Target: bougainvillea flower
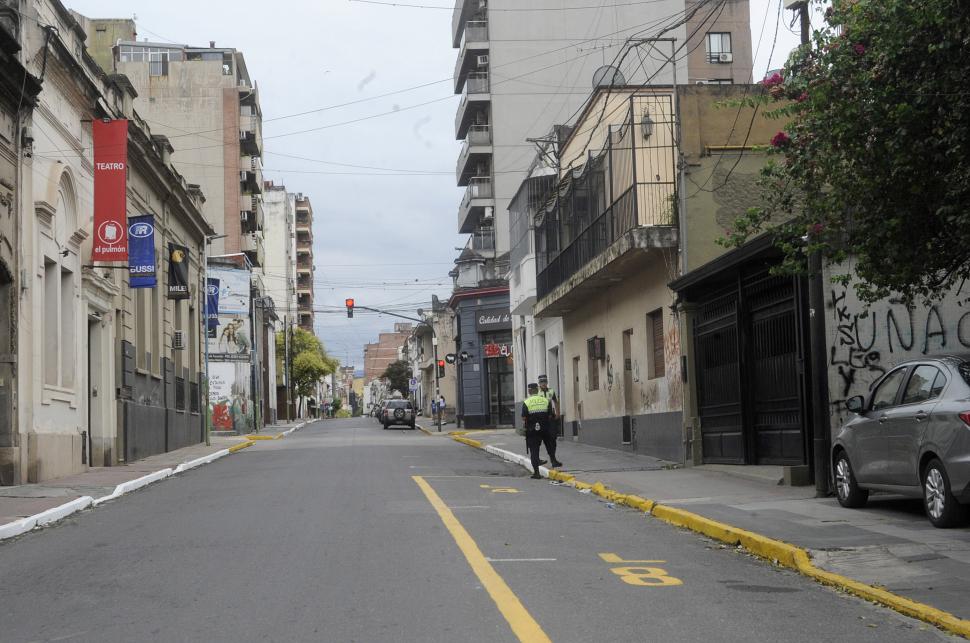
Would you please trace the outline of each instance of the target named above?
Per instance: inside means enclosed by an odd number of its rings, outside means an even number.
[[[784,146],[788,144],[791,140],[788,134],[783,131],[776,134],[771,140],[771,145],[779,148]]]
[[[866,51],[866,49],[864,45],[860,43],[861,44],[855,44],[853,48],[856,54],[861,55],[863,55]]]
[[[763,85],[769,87],[777,86],[782,84],[784,80],[782,76],[778,72],[774,72],[770,77],[765,78],[762,82]]]

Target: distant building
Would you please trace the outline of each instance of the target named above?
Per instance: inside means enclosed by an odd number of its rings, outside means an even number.
[[[397,360],[400,348],[404,345],[411,333],[413,326],[409,323],[395,323],[393,332],[379,334],[378,342],[366,344],[364,348],[364,373],[365,381],[369,382],[382,376],[388,365]]]
[[[314,325],[315,318],[314,301],[314,278],[313,223],[314,217],[312,205],[309,198],[300,193],[295,196],[295,243],[297,280],[296,284],[297,298],[297,313],[299,326],[305,330],[315,334]]]

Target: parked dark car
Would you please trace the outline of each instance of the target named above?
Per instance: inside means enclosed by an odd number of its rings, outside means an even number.
[[[399,399],[397,400],[390,400],[385,403],[381,420],[385,429],[394,425],[403,425],[408,426],[412,429],[416,429],[414,409],[412,403],[408,400]]]
[[[870,491],[884,491],[922,498],[930,522],[936,527],[949,527],[962,523],[970,513],[970,355],[948,355],[906,361],[891,369],[875,383],[867,397],[856,396],[846,401],[846,407],[856,415],[841,427],[834,440],[832,455],[836,490],[839,502],[846,507],[862,507],[867,501]]]

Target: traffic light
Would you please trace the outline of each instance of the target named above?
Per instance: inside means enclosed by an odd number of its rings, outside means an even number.
[[[354,300],[353,298],[346,298],[345,303],[347,310],[347,318],[353,318]]]
[[[440,378],[445,376],[445,360],[439,359],[437,362],[437,376]]]

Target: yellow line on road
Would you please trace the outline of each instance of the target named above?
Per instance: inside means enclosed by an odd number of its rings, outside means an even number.
[[[493,600],[521,643],[552,643],[548,637],[482,553],[476,543],[427,481],[422,476],[411,476],[430,502],[453,537],[474,572]]]

